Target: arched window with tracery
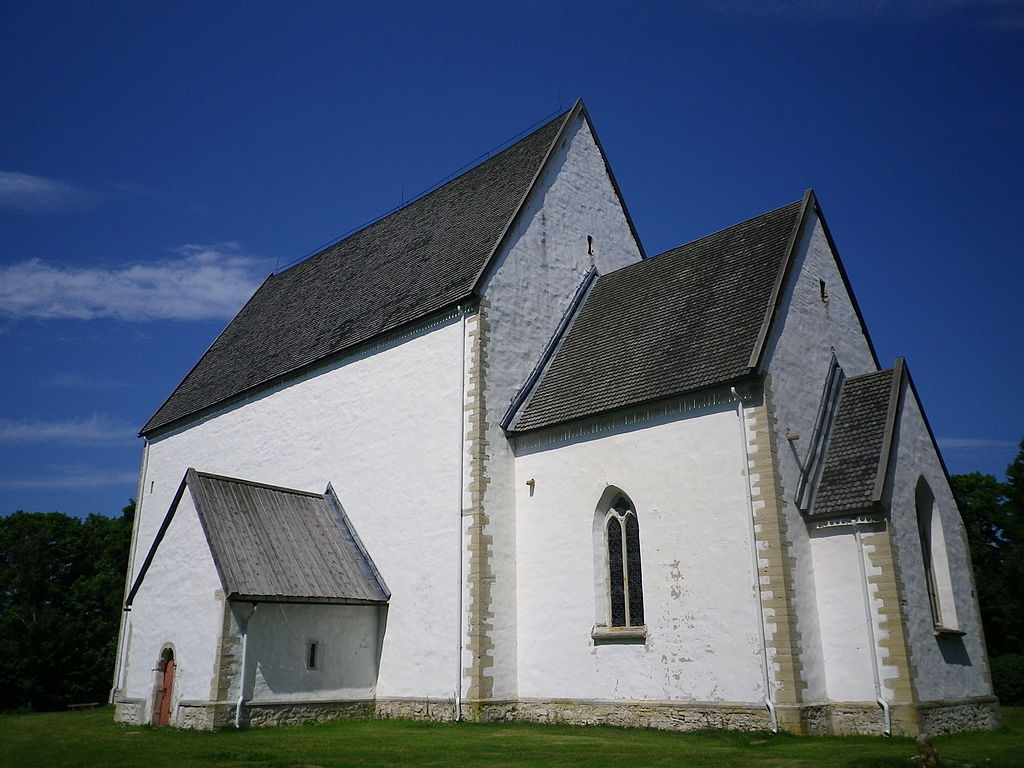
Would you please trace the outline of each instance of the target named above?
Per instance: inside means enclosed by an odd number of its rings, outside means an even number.
[[[643,591],[642,582],[639,525],[635,509],[630,501],[623,495],[618,495],[606,513],[604,527],[607,559],[608,601],[609,605],[608,622],[609,627],[644,627]]]

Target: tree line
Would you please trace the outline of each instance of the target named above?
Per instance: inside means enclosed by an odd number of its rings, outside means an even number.
[[[118,518],[91,515],[84,520],[59,513],[16,513],[0,519],[0,709],[52,710],[83,703],[105,703],[110,692],[135,504],[131,501]],[[1008,468],[1006,482],[978,472],[950,477],[967,531],[994,686],[1004,705],[1024,705],[1024,440],[1019,453]]]
[[[59,513],[27,513],[20,511],[0,519],[0,710],[20,709],[41,710],[62,709],[72,704],[106,703],[110,692],[135,505],[131,501],[118,518],[92,514],[84,520]]]

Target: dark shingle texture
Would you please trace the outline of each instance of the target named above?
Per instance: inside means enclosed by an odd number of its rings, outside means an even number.
[[[844,383],[838,409],[830,436],[825,462],[810,517],[820,517],[866,509],[874,505],[873,493],[881,464],[894,372],[890,369],[849,379]]]
[[[569,113],[564,114],[447,184],[288,270],[269,277],[142,430],[144,434],[427,315],[468,297],[476,280],[530,188]]]
[[[350,530],[324,496],[277,488],[189,471],[189,486],[228,597],[256,597],[273,600],[301,600],[358,604],[386,602],[388,597]]]
[[[797,202],[599,278],[535,392],[511,428],[519,433],[736,379],[746,373],[791,236],[798,223],[802,202]]]

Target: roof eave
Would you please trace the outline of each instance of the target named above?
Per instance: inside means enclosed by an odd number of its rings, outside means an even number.
[[[138,437],[146,437],[161,426],[150,427],[158,414],[174,396],[185,381],[196,369],[226,331],[237,316],[241,314],[266,285],[275,276],[272,272],[264,280],[243,306],[228,322],[190,369],[172,390],[159,407],[147,421],[139,431]]]
[[[760,377],[759,371],[747,369],[744,373],[720,381],[667,394],[622,405],[618,405],[589,413],[524,429],[510,428],[506,429],[507,434],[512,437],[519,436],[561,426],[569,425],[589,419],[598,418],[620,411],[647,406],[710,389],[729,387],[743,384]]]
[[[226,599],[230,602],[294,604],[352,605],[380,606],[389,604],[386,599],[375,599],[338,596],[308,596],[286,595],[268,595],[231,592]]]
[[[379,343],[390,335],[399,335],[421,324],[432,322],[434,318],[442,318],[446,315],[474,306],[479,300],[478,296],[470,292],[439,308],[394,327],[380,332],[321,358],[309,362],[252,385],[238,392],[178,417],[151,427],[152,418],[140,432],[139,436],[148,440],[161,433],[173,431],[190,423],[202,419],[216,411],[242,401],[258,391],[269,388],[299,377],[316,368],[355,354],[369,346]]]

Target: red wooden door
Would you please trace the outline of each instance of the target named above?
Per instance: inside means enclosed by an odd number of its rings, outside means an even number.
[[[175,663],[173,658],[165,660],[160,685],[157,708],[157,726],[165,726],[169,724],[170,709],[173,687],[175,668]]]

